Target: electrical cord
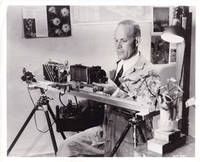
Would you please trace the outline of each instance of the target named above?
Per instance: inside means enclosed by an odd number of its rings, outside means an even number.
[[[78,109],[79,105],[77,99],[77,97],[75,95],[74,98]]]
[[[35,126],[37,130],[38,131],[42,133],[46,133],[50,130],[49,129],[45,130],[41,130],[38,126],[37,121],[36,113],[34,113],[34,120]],[[28,93],[32,103],[34,106],[35,108],[36,105],[34,101],[30,92],[29,88],[27,86]],[[55,121],[51,123],[51,125],[52,127],[54,123],[55,125]],[[39,109],[37,110],[44,111],[43,109]]]
[[[63,95],[60,91],[59,96],[59,100],[63,107],[64,106],[68,106],[66,105],[62,102],[61,96],[63,96]]]
[[[61,96],[65,95],[61,93],[59,93],[59,100],[62,105],[66,107],[67,105],[64,104],[61,98]],[[74,95],[75,102],[78,109],[79,104],[78,103],[77,97],[75,96]]]

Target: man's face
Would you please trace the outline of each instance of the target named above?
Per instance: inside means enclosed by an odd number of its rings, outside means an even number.
[[[117,52],[118,57],[120,60],[124,60],[128,59],[134,55],[136,54],[137,50],[135,39],[132,35],[134,35],[128,31],[127,27],[123,25],[119,25],[116,30],[115,35],[115,44]]]

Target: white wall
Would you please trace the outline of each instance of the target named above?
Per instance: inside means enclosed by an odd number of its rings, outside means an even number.
[[[23,38],[22,9],[20,6],[9,6],[7,12],[7,85],[8,83],[7,92],[7,123],[7,129],[8,137],[7,142],[9,147],[17,132],[25,120],[32,109],[33,106],[31,102],[26,89],[26,84],[19,79],[22,75],[22,68],[25,66],[37,76],[41,79],[42,77],[42,64],[48,61],[50,59],[62,62],[68,59],[70,64],[99,65],[104,69],[108,71],[114,68],[114,64],[117,58],[116,58],[113,41],[113,34],[116,23],[98,24],[72,24],[72,37],[58,38],[48,38],[26,39]],[[31,121],[10,154],[13,155],[30,155],[44,153],[53,152],[53,149],[50,138],[49,133],[43,134],[36,131],[33,119]],[[140,48],[142,53],[149,59],[150,57],[150,42],[152,21],[141,23],[142,33],[142,43]],[[39,112],[37,116],[38,120],[38,124],[40,128],[45,129],[47,128],[46,121],[42,112]],[[52,92],[47,93],[56,99],[50,103],[53,110],[58,103],[58,95]],[[55,132],[58,145],[62,140],[59,134]],[[172,70],[165,73],[168,75],[175,75],[175,71],[173,67]],[[38,98],[39,92],[32,92],[35,100]],[[162,76],[165,76],[164,72]]]

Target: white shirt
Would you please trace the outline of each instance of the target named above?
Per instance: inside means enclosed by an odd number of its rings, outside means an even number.
[[[120,63],[119,61],[117,68],[115,77],[116,75],[117,77],[117,75],[120,70],[123,64],[123,72],[122,77],[124,73],[132,67],[134,66],[132,65],[135,65],[138,60],[139,56],[139,51],[136,55],[126,60],[120,60]]]

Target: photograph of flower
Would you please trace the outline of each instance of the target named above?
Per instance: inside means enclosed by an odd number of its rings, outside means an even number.
[[[29,18],[27,19],[23,19],[24,31],[24,37],[27,38],[35,38],[36,36],[35,20],[34,18]]]
[[[162,40],[160,36],[151,36],[151,62],[154,64],[167,64],[169,61],[169,43]]]
[[[70,7],[68,6],[47,6],[47,11],[48,29],[48,36],[51,37],[62,37],[71,36],[71,31],[70,14]]]
[[[169,26],[169,8],[163,7],[154,7],[153,10],[153,32],[163,32],[166,27]]]

